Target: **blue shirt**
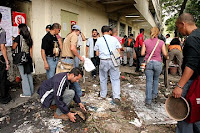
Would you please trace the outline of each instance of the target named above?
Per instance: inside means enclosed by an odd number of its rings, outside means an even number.
[[[118,40],[114,37],[106,34],[107,35],[104,35],[105,38],[108,44],[108,48],[106,44],[106,43],[103,37],[99,37],[94,48],[95,51],[99,51],[99,58],[102,59],[106,59],[111,58],[110,55],[110,54],[108,49],[109,46],[110,51],[114,51],[116,49],[120,49],[121,47],[121,46]]]

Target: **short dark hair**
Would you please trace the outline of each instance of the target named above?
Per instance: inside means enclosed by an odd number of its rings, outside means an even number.
[[[140,30],[140,33],[144,32],[144,29],[142,27]]]
[[[109,31],[113,31],[113,28],[111,27],[109,27]]]
[[[93,29],[92,32],[95,31],[97,31],[97,29]]]
[[[81,68],[77,67],[73,68],[69,73],[70,74],[74,74],[74,76],[78,76],[80,74],[82,77],[83,75],[83,70]]]
[[[170,34],[167,34],[165,35],[170,37]]]
[[[124,34],[124,38],[127,38],[126,34],[125,36]]]
[[[133,36],[133,34],[130,34],[130,36]]]
[[[59,29],[61,28],[61,25],[59,23],[55,23],[51,26],[50,30]]]
[[[102,27],[101,30],[102,33],[107,32],[111,31],[110,30],[110,27],[105,25],[105,26]]]
[[[0,11],[0,21],[2,18],[2,13]]]
[[[51,26],[50,24],[46,26],[46,29],[51,29],[52,24]]]
[[[185,22],[189,24],[195,24],[195,19],[193,15],[189,13],[183,13],[176,19],[180,22]]]

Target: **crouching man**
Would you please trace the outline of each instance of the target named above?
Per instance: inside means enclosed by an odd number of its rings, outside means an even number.
[[[48,108],[52,105],[56,105],[57,107],[56,111],[54,114],[54,118],[66,120],[70,119],[73,122],[75,122],[76,118],[76,116],[75,118],[76,113],[71,113],[68,107],[73,99],[80,107],[83,111],[87,111],[86,110],[84,106],[81,102],[80,98],[77,94],[74,88],[72,87],[74,82],[78,82],[82,77],[83,75],[83,71],[79,68],[74,68],[68,73],[66,72],[60,73],[47,80],[43,81],[43,82],[38,90],[38,94],[40,95],[41,102],[43,105],[43,106]]]

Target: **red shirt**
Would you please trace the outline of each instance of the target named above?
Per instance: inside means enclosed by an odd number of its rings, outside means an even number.
[[[143,34],[141,33],[137,36],[136,40],[134,48],[135,47],[136,48],[140,45],[142,48],[143,42]]]
[[[113,38],[114,37],[118,40],[121,45],[122,43],[122,39],[118,36],[114,36],[113,34]]]

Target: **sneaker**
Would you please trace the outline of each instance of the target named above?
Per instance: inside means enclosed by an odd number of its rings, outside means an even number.
[[[57,105],[52,105],[51,104],[50,109],[55,111],[57,109]]]
[[[115,105],[120,105],[121,104],[120,99],[116,98],[114,100],[113,98],[113,103],[117,104]]]
[[[55,111],[54,116],[54,118],[57,119],[61,119],[66,121],[70,118],[68,116],[64,114],[60,115],[57,115]]]
[[[148,103],[145,103],[145,106],[150,109],[152,109],[152,105]]]
[[[98,100],[105,100],[107,99],[103,97],[99,97]]]
[[[30,98],[32,96],[26,96],[22,94],[20,94],[20,97],[25,98]]]
[[[0,98],[0,103],[3,104],[8,104],[12,99],[10,95],[8,97],[1,99]]]

